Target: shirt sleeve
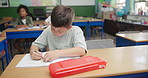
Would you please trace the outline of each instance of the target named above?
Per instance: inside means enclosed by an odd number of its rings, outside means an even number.
[[[74,30],[74,43],[73,41],[74,47],[80,47],[86,50],[87,50],[87,48],[84,35],[83,36],[83,32],[78,26],[78,29]]]
[[[46,28],[41,34],[32,44],[32,45],[36,45],[40,50],[42,50],[46,47],[47,47],[48,44],[47,37],[48,39],[47,35],[49,31],[48,32],[49,28]]]
[[[45,22],[50,23],[51,23],[51,16],[49,16],[45,21]]]
[[[19,20],[17,17],[14,23],[14,28],[17,27]]]
[[[29,17],[29,26],[32,27],[34,23],[33,22],[32,17]]]

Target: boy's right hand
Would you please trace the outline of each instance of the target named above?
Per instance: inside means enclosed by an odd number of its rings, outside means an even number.
[[[34,60],[39,60],[43,58],[42,55],[42,53],[38,51],[34,51],[32,52],[31,53],[31,58]]]

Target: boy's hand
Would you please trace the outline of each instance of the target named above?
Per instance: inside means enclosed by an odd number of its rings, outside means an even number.
[[[34,60],[39,60],[43,58],[42,55],[42,53],[38,51],[34,51],[32,52],[31,53],[31,58]]]
[[[44,55],[43,60],[44,62],[48,62],[56,59],[59,58],[59,51],[55,50],[56,51],[49,51]]]

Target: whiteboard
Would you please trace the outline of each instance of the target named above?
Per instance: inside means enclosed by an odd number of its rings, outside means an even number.
[[[80,6],[91,5],[95,5],[95,0],[61,0],[61,4],[67,6]]]

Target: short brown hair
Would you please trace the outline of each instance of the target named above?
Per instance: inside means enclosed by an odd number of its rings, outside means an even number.
[[[62,6],[64,5],[59,5],[57,6],[53,9],[53,10],[51,14],[51,22],[52,26],[57,27],[64,27],[68,28],[72,23],[73,20],[75,16],[75,14],[73,10],[74,9],[69,8],[71,7]]]

